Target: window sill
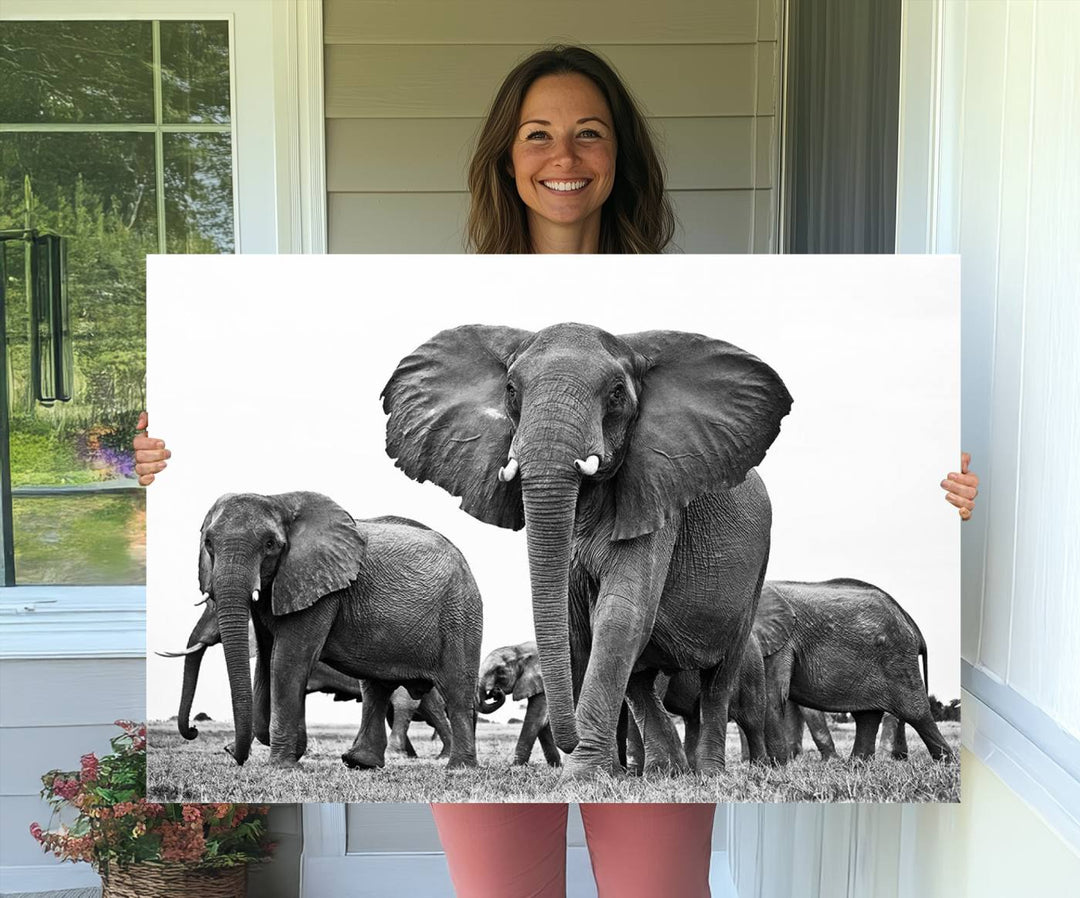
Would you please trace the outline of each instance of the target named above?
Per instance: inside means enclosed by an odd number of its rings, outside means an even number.
[[[1038,708],[1014,690],[994,680],[978,667],[961,660],[962,700],[962,743],[992,770],[1020,797],[1042,816],[1075,850],[1080,850],[1080,743]]]
[[[145,658],[146,586],[63,586],[29,585],[0,589],[0,659],[119,658]]]

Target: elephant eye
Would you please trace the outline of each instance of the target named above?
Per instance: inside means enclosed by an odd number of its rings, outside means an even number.
[[[625,385],[620,382],[614,385],[611,390],[609,396],[610,401],[617,403],[622,402],[625,397],[626,393]]]
[[[512,383],[508,381],[506,385],[506,393],[508,397],[512,400],[516,397],[516,389]]]

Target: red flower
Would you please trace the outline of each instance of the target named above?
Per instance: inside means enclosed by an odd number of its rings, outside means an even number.
[[[79,792],[79,784],[76,780],[57,777],[52,784],[52,790],[63,799],[70,800]]]
[[[199,807],[192,805],[184,805],[182,809],[182,815],[184,820],[191,823],[200,823],[202,820],[202,813]]]
[[[90,782],[94,781],[98,778],[99,766],[99,762],[94,753],[89,753],[81,756],[81,763],[82,767],[81,774],[81,780],[84,782]]]
[[[43,841],[43,831],[40,825],[36,821],[30,825],[30,832],[32,836],[36,841],[41,842]]]

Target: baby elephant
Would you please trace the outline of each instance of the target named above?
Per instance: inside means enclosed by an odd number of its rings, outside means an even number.
[[[536,641],[530,641],[515,645],[500,647],[489,653],[480,666],[477,689],[477,705],[480,713],[490,714],[502,707],[508,694],[515,700],[528,700],[526,715],[515,749],[514,765],[528,764],[535,743],[538,738],[547,763],[551,766],[561,766],[561,760],[553,738],[548,720],[547,706]]]
[[[915,728],[933,759],[951,758],[953,753],[933,720],[927,692],[927,644],[914,620],[890,595],[874,585],[850,578],[816,582],[768,581],[764,585],[753,631],[760,642],[764,656],[768,702],[783,706],[789,699],[801,706],[827,711],[850,711],[856,722],[856,738],[851,757],[866,759],[874,756],[876,736],[884,711]]]

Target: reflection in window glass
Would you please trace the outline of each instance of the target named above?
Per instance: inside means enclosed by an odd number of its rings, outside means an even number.
[[[231,142],[229,134],[202,133],[192,134],[166,133],[164,139],[166,229],[167,252],[172,253],[207,253],[232,252],[234,248],[232,193],[232,163]]]
[[[154,119],[151,21],[4,21],[0,33],[0,121],[7,123],[152,123]]]
[[[169,123],[226,123],[230,121],[230,100],[228,22],[222,21],[185,22],[163,21],[160,26],[163,121]]]
[[[39,22],[5,22],[0,33],[0,119],[10,127],[0,134],[0,229],[33,228],[67,237],[68,294],[74,363],[73,401],[47,405],[34,401],[30,376],[30,340],[23,242],[4,243],[7,278],[4,328],[9,379],[11,463],[16,576],[19,583],[123,584],[144,582],[144,494],[135,485],[131,442],[138,414],[145,406],[145,254],[152,252],[231,252],[234,248],[233,183],[227,22]],[[154,35],[160,36],[161,119],[155,119]]]
[[[34,401],[30,376],[29,312],[26,297],[23,243],[6,242],[7,278],[6,328],[10,389],[12,486],[86,484],[132,476],[130,437],[145,394],[145,255],[157,248],[153,134],[97,133],[0,133],[0,229],[30,226],[67,236],[68,293],[74,364],[74,393],[72,401],[46,406]]]
[[[14,498],[13,505],[16,533],[16,571],[20,584],[125,585],[145,583],[145,491],[135,488],[118,494],[58,495],[43,497]]]

